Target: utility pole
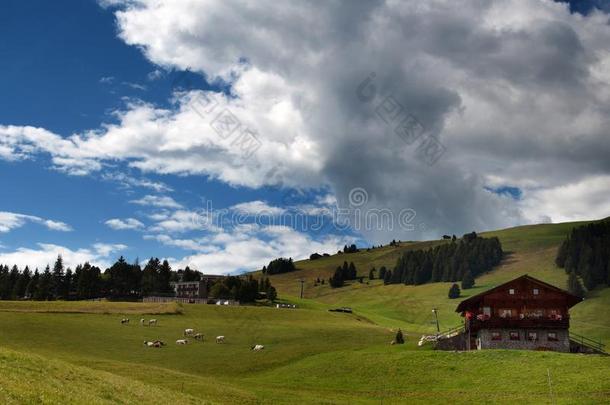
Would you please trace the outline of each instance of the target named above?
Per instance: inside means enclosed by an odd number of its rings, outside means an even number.
[[[303,298],[303,294],[304,284],[305,280],[304,279],[300,279],[299,281],[301,284],[300,296],[301,300]]]
[[[434,313],[436,322],[437,332],[440,333],[440,328],[438,318],[438,313],[437,315],[438,310],[437,308],[433,308],[432,311]]]

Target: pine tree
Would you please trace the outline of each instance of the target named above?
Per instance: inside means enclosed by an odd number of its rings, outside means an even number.
[[[344,277],[343,279],[344,272],[342,267],[337,267],[333,276],[329,279],[329,283],[332,288],[338,288],[343,286],[344,284]]]
[[[369,274],[369,280],[373,280],[375,278],[375,274],[376,270],[374,267],[370,269]]]
[[[9,299],[11,292],[11,288],[9,280],[9,271],[7,266],[0,266],[0,299],[5,300]]]
[[[42,275],[40,275],[34,297],[37,300],[50,300],[53,296],[51,290],[53,286],[53,275],[50,270],[50,267],[47,265]]]
[[[394,340],[396,344],[404,344],[405,340],[404,339],[403,333],[402,333],[401,329],[398,329]]]
[[[168,261],[164,260],[159,270],[159,288],[160,292],[165,293],[171,293],[173,289],[170,284],[171,272],[171,268]]]
[[[13,296],[19,299],[25,297],[27,287],[31,279],[31,273],[28,266],[26,266],[23,271],[20,275],[13,289]]]
[[[466,271],[462,280],[461,284],[461,288],[464,289],[469,289],[473,287],[475,283],[475,281],[470,271]]]
[[[379,270],[379,279],[384,280],[385,280],[385,277],[387,270],[385,266],[382,266]]]
[[[160,266],[160,262],[158,258],[150,258],[142,272],[141,287],[141,292],[143,296],[148,296],[155,292],[160,292],[160,279],[159,274]]]
[[[571,272],[569,275],[568,280],[568,290],[570,293],[579,297],[583,297],[585,296],[585,292],[581,285],[575,272]]]
[[[33,299],[36,293],[40,277],[38,269],[36,267],[35,271],[26,287],[25,297],[29,299]]]
[[[390,284],[392,279],[392,271],[388,270],[387,269],[384,275],[384,285]]]
[[[14,290],[20,276],[20,273],[18,268],[15,264],[11,269],[10,274],[9,272],[7,287],[8,291],[8,298],[11,299],[15,299],[16,297],[14,294]]]
[[[349,266],[348,267],[348,277],[347,279],[351,280],[355,280],[357,277],[357,271],[355,266],[353,262],[350,262]]]
[[[454,283],[449,290],[448,296],[450,299],[454,299],[459,298],[461,292],[459,287],[458,285]]]
[[[52,298],[58,299],[65,298],[61,295],[62,293],[62,289],[64,274],[64,268],[62,256],[58,255],[57,259],[54,265],[52,276],[52,279],[50,285],[50,289],[49,293],[54,297]]]
[[[267,299],[272,302],[274,302],[277,298],[277,292],[275,288],[276,287],[270,286],[269,287],[266,292]]]

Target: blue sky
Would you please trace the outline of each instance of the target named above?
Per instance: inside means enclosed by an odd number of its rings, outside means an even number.
[[[494,2],[482,9],[469,2],[455,14],[435,7],[415,13],[409,5],[378,2],[326,4],[323,8],[289,1],[280,6],[260,4],[245,7],[236,2],[158,2],[117,0],[57,2],[8,0],[0,5],[0,185],[5,192],[0,202],[0,263],[43,266],[61,253],[71,266],[88,259],[104,267],[121,255],[142,260],[155,256],[171,259],[177,268],[188,264],[205,272],[222,273],[254,269],[279,256],[306,257],[315,251],[332,252],[347,243],[380,244],[394,239],[415,240],[529,223],[566,221],[608,216],[610,205],[600,202],[610,186],[606,157],[607,115],[602,114],[609,57],[604,45],[609,37],[606,2]],[[388,115],[397,111],[401,121],[422,124],[405,139]],[[390,36],[372,15],[385,16],[398,36]],[[370,99],[357,96],[365,84],[375,91]],[[220,125],[227,119],[236,124],[234,129]],[[368,226],[367,220],[387,222]]]
[[[3,1],[0,17],[0,54],[3,60],[12,62],[0,64],[0,92],[1,96],[0,123],[7,125],[40,127],[65,137],[117,121],[114,112],[124,108],[127,102],[136,100],[168,108],[174,87],[180,86],[219,92],[225,88],[220,85],[210,86],[202,75],[179,69],[164,69],[148,61],[138,48],[127,45],[118,38],[114,14],[93,1],[58,2],[36,1]],[[271,205],[280,204],[288,191],[272,187],[255,189],[230,185],[201,175],[191,176],[160,175],[129,168],[124,162],[112,162],[101,171],[91,175],[69,175],[53,168],[49,156],[41,154],[26,160],[14,161],[0,160],[0,188],[11,191],[2,200],[0,211],[60,221],[69,226],[70,231],[57,231],[29,219],[7,232],[0,233],[0,252],[10,253],[22,249],[40,250],[40,244],[52,244],[68,249],[68,255],[83,249],[105,264],[122,254],[132,260],[156,256],[180,259],[197,251],[168,245],[142,237],[146,234],[159,235],[158,231],[148,232],[144,229],[154,223],[147,216],[165,208],[130,203],[148,195],[169,197],[194,214],[205,207],[204,201],[213,201],[214,209],[227,208],[239,203],[263,200]],[[136,229],[116,230],[105,224],[107,220],[134,218],[145,225]],[[95,244],[117,246],[108,256],[96,254]],[[164,184],[162,192],[146,186],[127,184],[131,181]],[[298,197],[301,202],[312,202],[319,193],[309,192]],[[207,233],[196,231],[179,233],[182,240]],[[259,265],[260,260],[247,268]],[[227,267],[226,271],[239,270]],[[215,266],[213,272],[222,270]]]

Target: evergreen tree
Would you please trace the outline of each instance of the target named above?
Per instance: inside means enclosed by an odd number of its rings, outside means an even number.
[[[342,267],[337,267],[333,276],[329,279],[329,283],[332,288],[338,288],[343,286],[344,284],[344,280],[343,276],[344,272]]]
[[[158,258],[150,258],[146,265],[142,270],[141,291],[143,296],[148,296],[155,292],[160,292],[160,273],[159,275],[160,267],[160,262]]]
[[[29,283],[31,279],[31,272],[27,265],[21,273],[13,289],[13,297],[18,298],[24,298],[26,295],[26,290]]]
[[[475,281],[470,271],[467,271],[464,275],[464,276],[461,283],[461,288],[464,289],[469,289],[473,287],[475,283]]]
[[[67,268],[65,272],[61,286],[60,291],[60,296],[64,299],[68,299],[73,288],[73,274],[71,268]]]
[[[345,279],[354,280],[357,278],[357,271],[355,266],[353,262],[350,262],[349,266],[348,267],[348,271],[347,276],[349,276]]]
[[[11,285],[9,279],[9,270],[7,266],[0,266],[0,299],[5,300],[9,299],[12,292]]]
[[[373,280],[375,278],[375,274],[376,270],[374,267],[370,269],[369,274],[369,280]]]
[[[387,271],[387,270],[385,266],[382,266],[379,270],[379,279],[384,280],[385,280],[385,275]]]
[[[585,296],[585,292],[581,285],[575,272],[571,272],[569,275],[568,280],[568,290],[570,293],[579,297],[583,297]]]
[[[14,265],[9,273],[7,287],[8,291],[8,299],[15,299],[16,297],[14,294],[14,290],[20,276],[19,268],[15,265]]]
[[[454,283],[449,290],[448,297],[451,299],[459,298],[461,292],[459,287],[458,285]]]
[[[52,278],[50,288],[50,293],[54,298],[59,299],[64,298],[62,295],[62,288],[64,280],[64,268],[62,256],[59,254],[53,268]]]
[[[274,302],[277,298],[277,292],[275,288],[276,287],[270,286],[269,287],[266,292],[267,299],[272,302]]]
[[[404,339],[403,333],[402,333],[401,329],[398,329],[394,340],[396,344],[404,344],[405,340]]]
[[[52,298],[53,276],[51,272],[50,267],[47,265],[42,275],[40,275],[34,296],[35,300],[48,300]]]
[[[390,284],[392,279],[392,271],[388,270],[387,270],[384,275],[384,284]]]
[[[268,275],[278,274],[295,271],[296,269],[292,260],[292,258],[287,259],[283,258],[279,258],[271,261],[268,265],[264,274],[270,274]]]
[[[35,296],[40,277],[38,269],[36,267],[35,271],[27,285],[25,295],[25,297],[29,299],[33,299]]]
[[[171,268],[168,261],[164,260],[161,265],[159,269],[159,291],[166,294],[172,292],[173,290],[170,284],[171,272]]]

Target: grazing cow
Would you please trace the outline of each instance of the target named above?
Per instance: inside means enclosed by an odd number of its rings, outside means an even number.
[[[394,341],[393,339],[390,343],[391,345],[395,345],[396,343],[395,339]]]
[[[187,339],[178,339],[177,341],[176,339],[176,344],[181,345],[185,345],[189,342],[188,341]]]
[[[143,318],[140,319],[140,324],[143,326],[145,326],[145,319]]]
[[[148,326],[152,326],[152,325],[156,326],[157,324],[157,319],[150,319],[148,322]]]
[[[224,336],[220,335],[222,336],[217,336],[216,339],[216,343],[224,343],[225,341],[225,336]]]
[[[251,350],[256,351],[260,351],[264,349],[264,345],[262,345],[258,344],[253,346],[252,345]]]
[[[129,323],[129,319],[128,318],[124,318],[121,320],[121,324],[127,324]]]
[[[202,333],[197,333],[193,335],[193,337],[194,339],[203,341],[204,336],[203,335]]]
[[[194,329],[190,328],[184,330],[184,336],[189,336],[193,334],[194,333]]]
[[[165,345],[164,341],[156,340],[154,341],[144,341],[144,344],[148,347],[160,348]]]

